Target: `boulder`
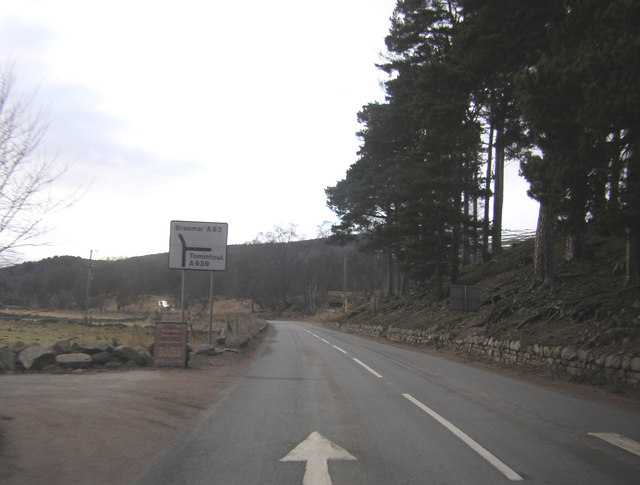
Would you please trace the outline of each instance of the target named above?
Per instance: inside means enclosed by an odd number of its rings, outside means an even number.
[[[566,347],[562,349],[561,354],[561,359],[567,361],[572,361],[577,359],[578,357],[577,353],[575,349],[571,347]]]
[[[93,361],[90,355],[83,353],[69,353],[67,354],[61,354],[56,356],[55,360],[57,364],[63,367],[76,369],[90,364]]]
[[[28,347],[19,354],[18,360],[26,370],[41,370],[48,365],[55,363],[55,354],[51,349],[37,345],[35,346]]]
[[[153,360],[151,355],[148,351],[144,346],[137,346],[135,349],[145,361],[142,364],[138,364],[144,366],[151,365],[151,364]]]
[[[205,355],[212,356],[220,354],[224,352],[220,349],[217,349],[217,348],[210,344],[202,344],[197,347],[197,348],[195,352],[195,355]]]
[[[111,346],[104,342],[97,343],[79,344],[78,347],[77,352],[85,353],[91,355],[97,354],[103,352],[110,352],[113,350]]]
[[[68,354],[72,352],[71,347],[72,345],[70,340],[64,340],[56,343],[53,347],[53,351],[57,354]]]
[[[583,363],[585,363],[590,362],[594,360],[592,353],[590,351],[586,351],[582,349],[577,349],[579,350],[576,350],[578,360]]]
[[[13,371],[15,370],[15,355],[8,346],[3,346],[5,347],[0,348],[0,372]]]
[[[28,345],[23,342],[19,341],[14,343],[11,347],[11,351],[16,354],[20,353],[27,348],[28,348]]]
[[[621,366],[622,359],[620,356],[616,355],[609,355],[606,359],[604,365],[607,368],[615,369],[619,369]]]
[[[111,353],[112,352],[104,351],[100,352],[90,355],[93,362],[100,365],[104,365],[110,362],[114,362],[115,361],[119,362],[120,360]]]
[[[65,370],[60,366],[53,364],[51,364],[46,366],[40,371],[47,373],[64,373]]]
[[[115,348],[113,352],[115,356],[119,358],[125,362],[132,361],[136,364],[140,366],[145,366],[147,363],[147,359],[137,351],[133,348],[128,346],[120,345]]]

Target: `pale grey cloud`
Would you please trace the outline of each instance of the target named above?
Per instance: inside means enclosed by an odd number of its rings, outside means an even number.
[[[115,0],[98,4],[84,0],[20,0],[7,3],[0,12],[0,61],[12,61],[21,92],[33,95],[34,107],[46,110],[50,122],[45,147],[69,167],[53,192],[65,194],[72,189],[87,192],[73,208],[48,220],[54,245],[31,250],[25,257],[32,259],[55,254],[87,255],[90,249],[97,249],[99,257],[147,254],[165,250],[169,220],[174,219],[228,222],[230,243],[246,242],[278,225],[298,224],[300,232],[313,237],[317,226],[333,216],[326,206],[324,188],[337,182],[355,160],[358,146],[356,113],[366,103],[385,98],[379,84],[385,75],[376,69],[396,0],[327,0],[319,3],[294,0],[201,1]]]

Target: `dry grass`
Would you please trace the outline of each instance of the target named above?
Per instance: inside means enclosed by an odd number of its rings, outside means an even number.
[[[17,342],[50,346],[62,340],[72,340],[82,343],[105,342],[111,345],[120,344],[135,346],[146,346],[153,342],[154,336],[155,321],[180,321],[181,311],[162,311],[157,305],[158,297],[149,297],[148,310],[143,312],[120,312],[114,311],[92,312],[89,325],[84,323],[84,312],[24,310],[0,311],[0,347]],[[249,301],[224,300],[214,303],[213,322],[213,338],[224,335],[229,343],[236,344],[254,334],[265,322],[259,315],[251,314]],[[196,344],[209,342],[209,320],[208,305],[200,306],[192,305],[191,310],[185,313],[185,320],[189,321],[188,338],[191,343]],[[236,335],[236,320],[238,332]]]
[[[50,346],[61,340],[73,340],[84,343],[105,342],[110,344],[119,343],[130,345],[144,345],[153,342],[153,328],[149,326],[122,326],[110,324],[104,325],[85,325],[77,322],[61,321],[47,321],[46,317],[42,319],[35,317],[28,319],[0,318],[0,346],[20,341],[29,344],[37,344],[45,346]]]

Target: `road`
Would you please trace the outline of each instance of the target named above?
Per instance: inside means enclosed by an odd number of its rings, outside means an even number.
[[[143,484],[332,484],[507,484],[515,482],[538,484],[638,484],[640,477],[640,414],[611,405],[582,398],[473,367],[303,323],[271,322],[273,328],[269,342],[249,370],[177,440],[161,453],[136,483]]]

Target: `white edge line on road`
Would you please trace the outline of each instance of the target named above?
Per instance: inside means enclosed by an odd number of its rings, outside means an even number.
[[[329,341],[325,340],[325,339],[320,337],[320,340],[327,344],[331,345]]]
[[[375,376],[379,378],[382,378],[383,376],[365,364],[356,358],[354,356],[353,360],[364,368],[368,371]]]
[[[623,436],[616,433],[589,433],[587,434],[601,439],[609,443],[639,456],[640,456],[640,443],[629,438]]]
[[[348,352],[339,347],[335,345],[333,345],[331,346],[344,354],[348,354],[346,353]]]
[[[523,478],[482,446],[457,427],[434,411],[410,395],[406,393],[402,395],[445,427],[477,453],[481,456],[497,469],[511,481],[521,481]]]

